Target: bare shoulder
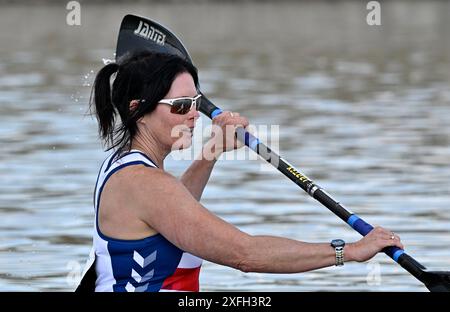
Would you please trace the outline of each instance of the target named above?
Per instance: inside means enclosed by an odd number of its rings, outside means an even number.
[[[172,216],[178,214],[181,209],[188,209],[192,211],[202,205],[198,202],[181,182],[181,181],[169,173],[158,168],[152,168],[141,166],[136,166],[126,172],[124,171],[125,176],[121,182],[123,186],[122,190],[129,199],[133,201],[135,208],[142,212],[141,216],[148,224],[154,228],[151,224],[155,221],[159,221],[163,219],[163,215],[167,214]]]
[[[157,168],[151,168],[141,165],[127,166],[113,174],[104,187],[100,201],[99,216],[99,223],[100,229],[104,234],[114,238],[125,239],[138,239],[155,234],[157,231],[148,224],[144,218],[145,210],[153,210],[157,203],[162,201],[161,194],[156,191],[158,185],[163,184],[170,185],[162,181],[173,180],[174,178]],[[142,203],[146,203],[145,207]]]
[[[131,191],[136,195],[142,192],[146,193],[156,191],[170,187],[178,189],[180,188],[184,188],[184,185],[175,177],[169,173],[161,169],[157,168],[152,168],[140,166],[130,170],[127,174],[127,184],[133,189],[129,191]]]

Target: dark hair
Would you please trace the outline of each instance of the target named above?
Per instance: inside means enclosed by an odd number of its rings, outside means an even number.
[[[141,51],[124,58],[117,63],[111,63],[103,67],[97,74],[93,88],[93,97],[91,96],[90,106],[91,110],[95,105],[95,114],[98,121],[99,134],[105,145],[107,150],[116,149],[121,153],[126,149],[130,149],[131,142],[137,130],[137,120],[155,109],[158,103],[169,91],[171,86],[177,75],[186,72],[192,76],[196,87],[198,88],[198,79],[197,70],[192,64],[177,56],[146,51]],[[145,99],[146,101],[140,102],[137,108],[130,112],[129,102],[136,99]],[[115,72],[116,74],[111,90],[111,77]],[[116,124],[118,113],[120,117],[120,124]]]

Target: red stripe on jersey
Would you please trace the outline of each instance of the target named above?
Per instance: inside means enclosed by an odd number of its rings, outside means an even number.
[[[185,291],[198,292],[199,290],[199,275],[201,266],[196,268],[177,268],[174,274],[165,279],[162,286],[162,289],[171,290]]]

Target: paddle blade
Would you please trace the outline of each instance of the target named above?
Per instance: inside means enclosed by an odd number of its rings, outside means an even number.
[[[119,33],[116,50],[116,62],[129,53],[136,52],[134,51],[148,50],[155,52],[171,54],[177,55],[186,60],[192,63],[191,58],[187,50],[179,39],[175,36],[173,32],[156,22],[146,18],[133,15],[126,15],[122,21]]]
[[[193,63],[188,51],[184,46],[180,39],[178,39],[174,33],[164,26],[147,18],[129,14],[124,17],[121,24],[116,49],[116,62],[119,63],[121,59],[130,53],[137,51],[145,50],[153,52],[170,54],[179,56],[192,64]],[[212,113],[217,110],[216,106],[204,96],[199,110],[210,118]]]
[[[431,272],[425,271],[424,282],[425,286],[431,291],[429,292],[450,292],[450,272],[448,271],[441,271]]]

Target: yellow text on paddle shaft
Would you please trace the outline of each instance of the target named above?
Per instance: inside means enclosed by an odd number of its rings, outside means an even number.
[[[311,181],[307,177],[303,175],[294,168],[291,166],[290,166],[286,169],[291,173],[297,178],[301,181],[304,182],[306,182]]]

